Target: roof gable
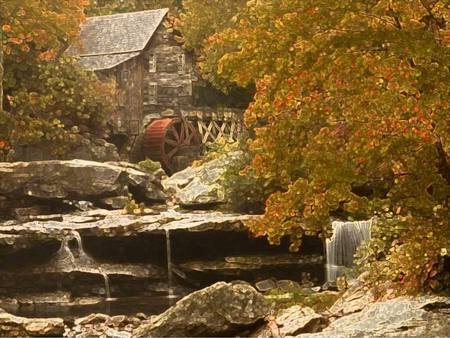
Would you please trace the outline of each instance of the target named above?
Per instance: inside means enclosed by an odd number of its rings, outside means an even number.
[[[143,50],[167,14],[169,9],[159,9],[157,10],[152,10],[103,16],[93,17],[88,18],[82,25],[79,40],[80,41],[69,48],[68,53],[73,56],[95,56],[137,52]]]

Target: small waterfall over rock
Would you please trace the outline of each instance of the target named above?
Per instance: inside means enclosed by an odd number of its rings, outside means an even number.
[[[111,299],[110,282],[109,276],[105,272],[101,272],[102,277],[103,276],[105,284],[105,291],[106,299],[109,300]]]
[[[84,248],[81,235],[78,231],[74,230],[64,236],[61,242],[61,246],[52,262],[50,264],[55,271],[77,270],[101,275],[104,280],[106,300],[111,299],[111,295],[110,280],[108,274],[102,270],[100,264],[98,263],[84,251]],[[69,244],[72,239],[75,239],[77,243],[77,251],[75,256]]]
[[[169,298],[173,298],[175,297],[173,289],[173,280],[172,263],[171,244],[170,235],[170,231],[169,229],[165,229],[166,241],[166,247],[167,253],[166,251],[167,261],[167,265],[168,285],[168,296]]]
[[[353,266],[354,255],[358,247],[365,241],[369,240],[371,236],[372,219],[367,221],[358,221],[346,222],[336,221],[332,223],[333,231],[333,236],[329,239],[326,240],[326,255],[327,259],[326,266],[326,273],[327,281],[331,282],[344,273],[345,269]]]

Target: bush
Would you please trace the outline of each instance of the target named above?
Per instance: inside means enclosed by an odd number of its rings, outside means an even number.
[[[146,160],[139,162],[138,165],[142,171],[147,172],[145,173],[153,174],[157,171],[162,168],[160,163],[158,162],[153,161],[149,159],[146,159]]]
[[[360,272],[369,271],[369,274],[364,274],[366,283],[382,296],[386,293],[387,289],[394,289],[397,294],[413,294],[421,291],[450,292],[450,272],[445,266],[445,259],[449,257],[450,251],[450,232],[448,224],[448,214],[439,220],[440,216],[438,210],[437,214],[428,218],[406,218],[385,216],[376,221],[372,230],[372,239],[367,243],[359,248],[357,255],[357,265]]]
[[[250,162],[250,156],[247,152],[243,152],[243,154],[239,160],[231,162],[230,166],[227,167],[222,177],[222,183],[226,193],[226,198],[228,202],[228,207],[235,212],[255,214],[260,214],[264,212],[264,206],[267,198],[275,189],[276,185],[275,181],[262,179],[256,176],[252,170],[245,170]]]
[[[16,83],[10,79],[6,81],[7,105],[10,114],[0,113],[0,125],[7,120],[10,128],[9,136],[12,147],[36,145],[51,149],[56,159],[78,142],[81,133],[87,132],[101,136],[106,135],[108,116],[114,111],[115,103],[115,84],[111,82],[101,82],[94,73],[86,71],[77,66],[70,58],[61,58],[56,60],[46,61],[28,65],[15,74],[19,78],[23,79],[21,84]]]

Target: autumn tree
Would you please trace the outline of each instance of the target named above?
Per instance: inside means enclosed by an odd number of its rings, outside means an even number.
[[[4,55],[4,64],[3,91],[6,97],[3,101],[3,110],[0,114],[1,138],[9,139],[16,145],[28,145],[43,142],[53,146],[56,152],[63,153],[68,142],[78,138],[78,132],[91,126],[101,127],[104,123],[104,116],[112,106],[111,99],[105,98],[106,92],[111,91],[96,79],[95,75],[82,71],[69,59],[62,57],[64,52],[71,42],[79,33],[80,25],[84,19],[85,0],[58,1],[54,0],[35,0],[25,1],[13,0],[0,3],[2,42],[1,55]]]
[[[213,35],[221,32],[228,28],[238,25],[238,17],[247,2],[243,0],[185,0],[183,3],[183,12],[181,13],[178,27],[181,31],[185,40],[185,46],[191,49],[201,50],[209,38]]]
[[[85,11],[88,16],[108,15],[113,14],[131,12],[137,11],[158,9],[163,8],[169,8],[172,13],[176,13],[180,9],[182,5],[182,0],[92,0],[89,6],[87,6]]]
[[[248,224],[256,235],[265,236],[273,243],[279,243],[282,237],[290,236],[293,250],[299,250],[303,235],[331,236],[331,218],[352,219],[365,219],[377,216],[378,221],[373,230],[373,238],[364,253],[364,269],[371,271],[369,282],[373,285],[386,281],[398,286],[399,292],[416,291],[425,288],[439,289],[449,284],[450,276],[446,275],[441,261],[450,250],[450,116],[449,112],[450,76],[450,43],[448,23],[450,12],[448,0],[373,0],[275,0],[271,1],[250,1],[240,14],[238,24],[210,37],[204,48],[205,64],[216,64],[215,76],[244,87],[256,81],[257,91],[254,101],[246,111],[246,123],[257,135],[248,143],[254,158],[249,169],[260,178],[277,181],[281,188],[267,199],[264,217]]]
[[[76,0],[63,2],[54,0],[53,1],[35,0],[24,1],[18,0],[9,0],[0,2],[0,28],[1,44],[0,57],[3,62],[4,55],[14,57],[19,59],[26,53],[31,53],[35,57],[42,59],[50,59],[55,53],[60,52],[67,48],[70,39],[76,36],[78,32],[80,23],[84,20],[83,8],[86,4],[86,0]]]

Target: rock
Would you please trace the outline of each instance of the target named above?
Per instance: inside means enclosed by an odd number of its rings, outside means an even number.
[[[173,210],[155,212],[153,209],[150,215],[140,216],[124,215],[122,210],[111,210],[97,209],[84,212],[64,215],[62,221],[36,221],[20,224],[14,221],[0,222],[0,253],[4,250],[10,252],[17,249],[29,248],[39,243],[44,243],[54,240],[60,241],[75,229],[83,236],[100,237],[126,237],[152,233],[162,233],[165,229],[172,230],[179,230],[197,232],[215,231],[234,232],[242,232],[247,231],[243,223],[247,220],[252,219],[256,216],[233,214],[218,212],[177,212]]]
[[[303,271],[321,271],[323,257],[319,255],[278,254],[273,255],[263,254],[261,255],[235,256],[226,257],[222,260],[188,261],[180,264],[179,269],[188,276],[188,279],[196,279],[197,275],[201,274],[217,281],[221,280],[240,279],[250,280],[243,276],[256,276],[255,280],[274,277],[274,270],[279,271],[282,269],[293,271],[294,269],[299,274]],[[316,275],[314,279],[320,279],[321,275]],[[290,281],[290,286],[296,283]]]
[[[37,337],[41,337],[56,336],[61,335],[64,331],[64,324],[62,319],[40,319],[42,320],[30,319],[25,325],[25,330],[30,336]]]
[[[301,287],[299,283],[291,280],[278,280],[277,283],[276,287],[281,291],[284,292],[292,292],[292,291],[300,289]]]
[[[137,170],[116,165],[80,160],[55,161],[0,163],[0,194],[11,199],[37,198],[43,200],[55,199],[92,200],[108,197],[125,196],[129,189],[150,200],[164,200],[165,196],[157,179],[153,176]]]
[[[110,317],[104,314],[98,313],[93,313],[95,314],[90,314],[89,316],[76,319],[74,323],[76,324],[74,325],[81,325],[83,326],[89,324],[104,323],[110,320]]]
[[[124,209],[128,201],[128,198],[125,196],[119,196],[115,197],[111,197],[103,199],[100,201],[109,207],[113,209]]]
[[[151,321],[146,321],[134,332],[133,336],[142,337],[199,336],[231,336],[254,324],[269,314],[270,310],[262,295],[247,283],[229,283],[219,282],[205,289],[193,293],[178,301],[174,306]]]
[[[48,215],[44,215],[30,216],[29,219],[31,221],[63,221],[63,215],[61,214],[52,214]]]
[[[307,332],[317,332],[320,328],[322,321],[323,323],[324,318],[309,307],[303,307],[296,305],[285,310],[280,313],[275,320],[278,327],[279,327],[279,331],[282,337],[288,336],[292,336],[300,333]]]
[[[273,279],[265,279],[267,280],[260,281],[255,284],[256,289],[261,292],[266,292],[276,288],[276,281]]]
[[[173,175],[169,178],[162,181],[163,186],[167,191],[171,191],[175,199],[180,205],[189,207],[219,204],[226,202],[226,196],[223,186],[220,181],[223,174],[227,166],[238,159],[242,156],[242,152],[235,152],[224,155],[215,160],[206,163],[199,167],[190,167]]]
[[[127,319],[127,317],[123,315],[119,315],[111,317],[108,323],[108,324],[112,324],[113,326],[118,327],[122,325]]]
[[[332,315],[337,316],[342,316],[360,311],[364,308],[370,303],[374,301],[375,299],[374,295],[364,287],[363,282],[358,280],[355,280],[350,288],[346,291],[342,297],[337,300],[329,310]]]
[[[1,310],[0,311],[0,336],[17,337],[29,337],[27,336],[39,337],[62,336],[64,332],[64,324],[63,319],[59,318],[34,319],[25,318],[14,316]]]
[[[414,298],[403,297],[381,302],[373,303],[369,304],[359,312],[353,313],[340,318],[331,323],[323,332],[311,335],[300,335],[297,337],[347,337],[351,336],[366,337],[388,337],[411,336],[418,337],[422,336],[433,337],[441,337],[448,336],[450,329],[450,298],[446,297],[428,296],[419,296]]]
[[[29,221],[31,216],[36,216],[41,215],[47,212],[46,208],[38,205],[37,206],[33,206],[24,208],[13,208],[12,213],[17,220],[20,221]]]
[[[136,315],[136,319],[137,318],[140,320],[145,320],[147,319],[147,315],[143,313],[139,312],[141,313],[137,313]]]
[[[105,334],[107,338],[131,338],[131,333],[123,331],[118,331],[110,328],[106,330]]]
[[[197,271],[212,271],[225,270],[229,271],[238,270],[256,270],[265,267],[297,266],[321,264],[323,257],[319,255],[283,255],[256,255],[225,257],[224,261],[197,261],[187,262],[180,265],[183,270],[188,271],[194,270]],[[300,287],[298,283],[291,281],[279,281],[277,286],[281,288],[283,285],[296,286]]]
[[[64,155],[59,158],[61,160],[67,160],[78,159],[103,162],[108,161],[119,161],[119,156],[116,146],[102,139],[94,137],[90,135],[83,136],[79,136],[78,139],[77,144],[67,151]],[[16,161],[22,161],[26,162],[35,161],[41,161],[54,160],[57,158],[52,154],[51,147],[40,144],[35,146],[23,146],[15,147],[14,151],[11,151],[8,156],[8,160],[11,162]]]
[[[262,338],[275,336],[276,337],[282,337],[293,336],[298,334],[307,332],[310,333],[318,332],[325,321],[325,319],[322,315],[318,314],[312,309],[308,307],[304,307],[296,305],[281,311],[274,319],[270,320],[267,324],[250,336],[255,337],[260,337]]]

